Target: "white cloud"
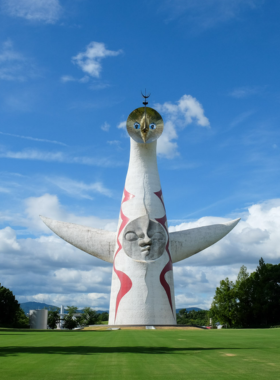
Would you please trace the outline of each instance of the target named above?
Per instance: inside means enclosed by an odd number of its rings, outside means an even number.
[[[235,280],[238,272],[241,265],[246,265],[250,271],[254,271],[260,258],[263,257],[266,262],[276,264],[280,263],[280,198],[250,206],[247,212],[243,214],[242,219],[236,227],[224,238],[216,244],[186,260],[175,265],[175,279],[178,295],[176,299],[178,302],[177,307],[181,307],[186,306],[187,298],[196,299],[195,304],[187,306],[205,305],[209,307],[216,288],[221,280],[228,276],[231,280]],[[230,220],[227,218],[205,217],[193,222],[183,223],[176,226],[170,227],[170,231],[177,231],[200,226],[224,222]],[[199,278],[202,274],[204,277],[204,282]]]
[[[231,93],[230,91],[229,95],[235,98],[245,98],[254,95],[260,94],[263,89],[263,88],[256,86],[244,86],[246,87],[241,87],[234,89]]]
[[[110,128],[110,125],[106,122],[104,122],[104,123],[101,127],[102,130],[106,132],[108,132]]]
[[[156,104],[155,107],[159,112],[165,115],[165,124],[163,133],[161,137],[158,141],[158,154],[166,157],[167,158],[175,158],[178,154],[178,144],[172,140],[178,139],[177,128],[183,128],[192,123],[196,124],[203,127],[210,127],[210,123],[208,119],[204,114],[204,110],[202,106],[198,101],[198,100],[190,95],[183,95],[176,104],[168,102],[161,104]]]
[[[156,103],[156,106],[158,111],[168,115],[169,118],[174,121],[178,124],[184,126],[192,123],[196,123],[197,125],[205,127],[209,127],[210,125],[208,118],[204,114],[204,110],[201,104],[195,98],[190,95],[183,95],[175,105],[169,102],[166,102],[161,105]]]
[[[8,193],[11,191],[9,189],[2,187],[0,187],[0,193]]]
[[[79,224],[95,228],[101,228],[114,231],[117,229],[117,225],[116,221],[108,219],[102,219],[95,217],[74,215],[73,213],[69,213],[60,203],[56,195],[45,194],[40,197],[31,197],[25,200],[26,209],[25,207],[26,222],[25,225],[32,231],[43,231],[46,233],[50,233],[50,230],[45,225],[39,218],[39,215],[41,215],[57,220]]]
[[[68,146],[64,143],[53,140],[43,139],[27,136],[24,136],[20,135],[7,133],[1,132],[0,133],[0,134],[13,137],[24,139],[35,141],[42,142],[50,143],[64,146]]]
[[[256,204],[249,207],[247,212],[243,214],[242,219],[232,232],[219,242],[201,253],[187,260],[194,265],[229,265],[238,263],[249,264],[255,263],[262,256],[268,260],[275,262],[280,260],[280,237],[279,233],[280,225],[280,199],[275,199],[260,204]],[[193,222],[183,223],[174,227],[170,227],[170,231],[177,231],[189,228],[193,228],[199,226],[223,222],[230,219],[221,218],[205,217]]]
[[[121,150],[121,141],[117,140],[110,140],[112,141],[107,141],[108,144],[114,146],[115,146],[119,149]]]
[[[65,75],[60,78],[61,82],[65,83],[70,82],[86,83],[88,82],[90,78],[87,76],[85,76],[81,78],[74,78],[73,76],[67,75]]]
[[[185,26],[187,18],[187,24],[190,25],[195,26],[195,30],[199,29],[204,30],[208,29],[237,18],[241,13],[247,10],[254,10],[263,4],[265,0],[199,0],[201,1],[193,0],[166,0],[160,3],[160,10],[168,14],[167,20],[169,21],[180,18],[185,20],[184,25]]]
[[[13,81],[17,81],[21,82],[25,81],[29,78],[33,78],[33,77],[37,76],[36,69],[34,65],[31,60],[26,58],[22,54],[15,50],[12,40],[6,40],[2,45],[0,53],[0,80]]]
[[[231,122],[230,126],[233,127],[242,123],[246,120],[253,114],[254,114],[254,111],[251,110],[249,111],[244,112],[239,115]]]
[[[33,149],[28,149],[21,151],[16,152],[3,150],[0,149],[0,157],[12,159],[27,160],[36,160],[49,162],[72,163],[94,166],[109,167],[113,167],[122,165],[122,163],[115,161],[111,160],[108,158],[97,158],[84,156],[80,156],[74,157],[67,154],[63,152],[59,152],[44,151]]]
[[[72,58],[72,62],[78,65],[82,70],[84,72],[92,77],[99,78],[102,68],[101,64],[101,60],[107,57],[119,55],[122,51],[121,50],[115,51],[107,50],[104,43],[96,42],[93,41],[87,45],[85,52],[81,52]]]
[[[56,186],[68,194],[72,196],[89,199],[93,199],[93,194],[101,194],[111,198],[112,192],[108,189],[100,182],[98,182],[87,184],[81,181],[75,181],[71,179],[64,177],[56,177],[54,178],[48,178],[48,181],[52,182]]]
[[[123,122],[120,122],[117,126],[118,129],[122,129],[126,130],[126,121],[121,121]]]
[[[108,310],[108,306],[109,298],[108,294],[100,293],[89,293],[85,294],[81,293],[72,293],[68,294],[38,294],[33,296],[23,297],[24,296],[18,297],[20,302],[30,302],[32,301],[45,303],[60,307],[60,305],[71,306],[76,306],[80,308],[88,307],[89,306],[96,310]],[[84,275],[84,272],[83,272],[78,275]],[[93,273],[94,276],[97,273]]]
[[[157,145],[157,152],[158,154],[170,159],[174,158],[174,157],[179,155],[178,150],[178,146],[176,142],[172,141],[173,140],[178,138],[174,123],[170,120],[166,120],[164,127],[164,131],[159,140],[158,138]]]
[[[11,16],[18,17],[26,19],[30,21],[35,21],[49,23],[55,23],[60,17],[62,12],[62,8],[60,4],[59,0],[3,0],[2,9]]]
[[[111,225],[111,230],[116,230],[118,221],[107,221],[94,217],[74,215],[68,212],[59,202],[55,195],[46,194],[41,197],[27,199],[25,213],[15,220],[16,226],[20,226],[23,220],[31,231],[39,231],[39,237],[20,239],[16,238],[16,232],[10,227],[0,230],[0,271],[1,283],[14,291],[20,301],[32,300],[57,305],[76,305],[80,307],[88,306],[108,308],[112,266],[78,250],[54,235],[44,236],[42,232],[51,233],[46,227],[38,222],[38,214],[41,213],[55,219],[106,229]],[[228,276],[231,280],[235,280],[241,265],[247,265],[249,272],[254,271],[261,256],[268,263],[280,263],[280,198],[250,206],[247,211],[243,213],[241,222],[226,237],[216,244],[186,260],[174,265],[176,308],[195,306],[203,308],[209,307],[216,288],[221,280]],[[205,217],[197,220],[170,227],[171,231],[178,230],[227,221],[230,218],[214,217]]]
[[[14,230],[9,227],[7,227],[2,230],[0,230],[0,251],[16,251],[20,250],[20,247],[17,241],[16,240],[16,234]]]

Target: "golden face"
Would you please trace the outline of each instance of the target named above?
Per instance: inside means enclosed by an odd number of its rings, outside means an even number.
[[[128,133],[132,139],[138,143],[149,143],[158,139],[163,131],[164,125],[163,120],[160,114],[155,110],[151,108],[147,107],[140,107],[131,112],[128,117],[126,125],[127,125],[127,129]]]

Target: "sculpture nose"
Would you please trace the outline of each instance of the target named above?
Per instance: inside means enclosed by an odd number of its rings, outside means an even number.
[[[147,138],[147,134],[149,129],[148,128],[148,124],[145,116],[141,121],[140,128],[141,126],[141,136],[145,144]]]
[[[150,239],[148,235],[146,235],[143,239],[139,239],[139,246],[143,247],[149,245],[153,244],[152,243],[152,240]]]

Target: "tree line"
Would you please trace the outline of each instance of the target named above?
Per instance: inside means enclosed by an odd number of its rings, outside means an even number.
[[[235,282],[231,281],[227,278],[220,282],[220,286],[216,288],[215,295],[208,315],[214,320],[233,328],[240,328],[264,327],[280,325],[280,264],[275,265],[271,264],[266,264],[262,258],[261,258],[255,272],[248,274],[247,269],[244,265],[241,267],[239,273]]]
[[[177,324],[182,325],[190,325],[205,326],[209,325],[209,311],[205,310],[197,310],[199,311],[192,310],[188,311],[187,309],[181,309],[177,314]]]

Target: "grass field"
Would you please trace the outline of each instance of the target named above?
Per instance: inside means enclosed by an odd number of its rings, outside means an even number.
[[[36,379],[40,380],[93,379],[138,379],[198,380],[207,379],[280,379],[280,329],[238,330],[198,330],[194,331],[172,330],[130,330],[108,331],[55,331],[7,330],[1,329],[0,334],[0,379]]]

